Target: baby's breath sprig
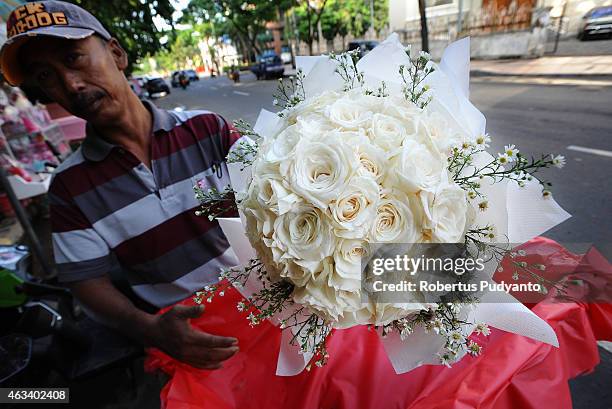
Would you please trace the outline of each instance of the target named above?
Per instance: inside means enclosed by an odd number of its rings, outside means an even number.
[[[254,274],[263,288],[237,304],[237,309],[246,314],[249,325],[255,326],[267,320],[284,311],[293,311],[279,322],[282,330],[292,329],[293,335],[289,343],[299,346],[301,351],[305,353],[313,353],[313,363],[317,366],[323,366],[329,357],[326,347],[326,340],[331,332],[331,327],[328,322],[311,312],[303,306],[296,308],[292,298],[294,285],[285,280],[272,281],[263,264],[257,259],[252,259],[246,266],[226,269],[221,272],[219,283],[207,286],[195,293],[193,300],[200,305],[204,301],[211,303],[216,295],[223,296],[230,286],[238,288],[245,286],[250,276]],[[306,369],[310,369],[310,363]]]
[[[331,326],[322,318],[315,314],[311,314],[304,320],[293,327],[297,328],[290,342],[299,346],[302,352],[309,352],[313,353],[313,360],[307,365],[306,369],[310,371],[313,362],[317,367],[322,367],[327,361],[329,357],[326,347],[326,342],[327,338],[331,332]]]
[[[542,179],[536,174],[540,169],[553,167],[560,168],[565,165],[565,158],[560,155],[542,155],[538,158],[534,157],[528,159],[513,145],[506,145],[503,152],[498,153],[497,157],[480,166],[473,166],[474,156],[484,151],[491,139],[486,134],[477,138],[475,143],[466,142],[461,145],[452,148],[448,161],[448,168],[452,175],[454,181],[467,192],[469,198],[483,197],[479,191],[482,179],[491,178],[495,183],[505,179],[515,181],[521,188],[530,180],[538,180],[542,186],[544,198],[550,196],[551,183]],[[468,170],[467,174],[463,173]]]
[[[426,77],[435,71],[434,65],[430,64],[431,57],[428,53],[420,52],[419,56],[415,59],[411,59],[410,66],[402,65],[399,68],[400,75],[404,84],[403,89],[404,97],[421,108],[425,108],[431,101],[431,96],[428,97],[426,94],[429,89],[428,85],[421,85],[426,78]],[[407,48],[406,53],[410,59],[410,50]]]
[[[219,216],[228,212],[234,211],[238,210],[238,206],[234,191],[228,184],[221,192],[214,187],[206,189],[199,186],[194,186],[195,198],[200,202],[201,208],[195,212],[197,216],[206,215],[211,222]]]
[[[338,66],[335,71],[342,79],[344,82],[344,91],[348,91],[364,85],[364,74],[357,69],[357,63],[359,60],[359,50],[353,50],[338,54],[331,52],[328,57],[339,65]]]
[[[257,259],[253,259],[244,267],[235,267],[223,269],[220,274],[218,283],[205,286],[202,290],[196,292],[193,299],[195,303],[200,304],[204,301],[211,303],[216,295],[224,296],[226,290],[233,286],[237,288],[244,286],[251,272],[256,271],[262,268],[261,262]]]
[[[234,120],[233,125],[235,129],[233,132],[238,134],[241,136],[246,136],[250,137],[255,140],[258,140],[262,137],[258,133],[254,131],[253,127],[247,122],[242,119],[239,119],[235,121]]]
[[[304,80],[305,76],[302,70],[298,69],[295,76],[291,76],[287,79],[280,78],[278,84],[276,92],[273,95],[274,99],[272,104],[283,108],[283,110],[277,114],[281,117],[285,116],[286,111],[294,107],[306,99],[304,84]]]
[[[475,356],[481,352],[481,347],[475,342],[466,338],[463,334],[463,329],[472,326],[473,323],[460,319],[461,306],[465,304],[461,302],[450,302],[446,303],[439,303],[436,308],[432,308],[421,311],[411,316],[396,320],[388,324],[381,327],[381,334],[384,338],[390,333],[397,330],[401,339],[405,340],[413,333],[415,328],[419,326],[423,327],[426,332],[433,332],[444,337],[446,341],[443,352],[439,354],[440,362],[448,366],[457,360],[461,352],[467,352]]]
[[[385,81],[381,81],[381,84],[377,90],[375,91],[368,89],[365,90],[365,95],[369,95],[374,96],[380,98],[388,97],[389,93]]]
[[[240,141],[235,145],[227,156],[226,161],[228,164],[233,163],[238,163],[242,164],[241,171],[252,164],[257,154],[259,146],[258,145],[258,141],[253,142],[247,141]]]

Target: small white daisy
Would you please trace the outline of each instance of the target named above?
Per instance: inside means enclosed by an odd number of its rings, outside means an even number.
[[[474,356],[479,356],[482,350],[482,347],[478,344],[472,341],[470,341],[467,348],[468,349],[468,353]]]
[[[514,144],[510,145],[506,145],[504,149],[504,152],[508,158],[509,162],[511,162],[515,160],[519,151],[515,146]]]
[[[480,335],[481,334],[485,336],[491,335],[489,334],[491,333],[490,329],[487,324],[481,323],[476,326],[475,332]]]
[[[508,163],[512,161],[505,151],[504,153],[498,153],[498,155],[497,162],[503,165]]]
[[[489,134],[486,133],[481,135],[476,138],[476,144],[482,147],[487,148],[490,146],[491,139],[489,135]]]
[[[431,59],[431,55],[428,53],[424,51],[420,51],[419,53],[419,57],[421,58],[425,58],[425,59],[429,60]]]
[[[553,156],[551,154],[552,158],[552,165],[560,169],[564,167],[566,163],[566,159],[563,155],[559,155]]]

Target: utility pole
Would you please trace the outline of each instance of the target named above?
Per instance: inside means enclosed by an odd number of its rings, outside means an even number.
[[[426,10],[425,0],[419,0],[420,24],[421,22],[421,47],[424,52],[429,52],[428,31],[427,27]]]
[[[457,27],[457,37],[458,37],[462,30],[463,9],[463,0],[458,0],[458,8]]]
[[[371,27],[372,37],[375,38],[375,26],[374,7],[374,0],[370,0],[370,13],[371,21],[370,25]]]
[[[557,31],[555,41],[554,48],[552,52],[553,54],[557,52],[559,42],[561,33],[563,26],[563,22],[565,15],[567,3],[567,1],[564,1],[562,11],[557,28]]]

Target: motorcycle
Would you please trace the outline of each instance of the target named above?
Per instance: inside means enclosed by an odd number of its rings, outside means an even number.
[[[240,81],[240,75],[239,70],[235,69],[231,69],[233,70],[228,71],[228,75],[229,79],[233,81],[235,83],[239,83]]]
[[[61,379],[63,384],[71,384],[126,363],[129,371],[132,362],[143,354],[142,347],[133,343],[117,333],[86,316],[79,305],[75,303],[70,291],[41,280],[22,277],[9,270],[0,270],[0,386],[5,387],[17,387],[25,385],[40,387],[48,387],[51,379]]]
[[[185,77],[183,77],[179,79],[179,83],[181,87],[185,90],[189,84],[189,80]]]

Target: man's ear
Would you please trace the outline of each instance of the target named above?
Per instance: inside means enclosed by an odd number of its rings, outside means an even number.
[[[127,68],[128,64],[128,59],[127,54],[120,44],[116,38],[112,38],[107,42],[107,46],[111,52],[115,61],[116,65],[119,70],[123,71]]]

